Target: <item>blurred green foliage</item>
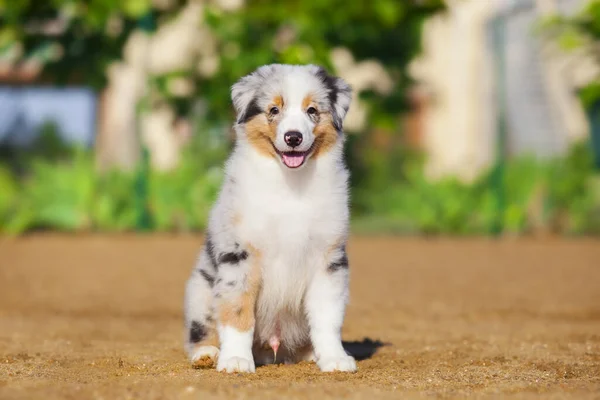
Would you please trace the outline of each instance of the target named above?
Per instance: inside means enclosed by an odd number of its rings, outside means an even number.
[[[69,156],[56,161],[36,156],[28,160],[30,169],[23,175],[0,163],[0,233],[13,234],[42,229],[53,229],[72,232],[81,231],[134,231],[140,210],[135,203],[135,174],[113,171],[102,176],[95,173],[92,152],[74,149]],[[420,159],[411,157],[409,162],[403,163],[402,176],[383,191],[370,190],[367,185],[354,188],[353,229],[362,233],[447,234],[492,234],[497,216],[494,196],[496,188],[490,172],[484,174],[473,183],[467,184],[452,178],[435,181],[425,178]],[[506,205],[502,218],[505,233],[522,234],[542,231],[561,234],[600,234],[600,179],[594,172],[591,154],[586,143],[574,147],[565,158],[542,162],[528,156],[508,161],[503,181]],[[205,228],[209,210],[216,197],[222,177],[221,162],[227,151],[227,147],[201,140],[188,148],[179,167],[168,173],[152,171],[150,175],[149,206],[153,230],[167,232],[197,231]]]
[[[115,170],[99,175],[95,169],[93,152],[73,147],[67,155],[58,159],[24,151],[13,156],[21,161],[16,164],[0,163],[0,231],[9,234],[19,234],[27,231],[49,229],[63,231],[96,231],[115,232],[136,230],[140,209],[136,201],[136,174]],[[221,162],[227,150],[224,146],[206,143],[203,136],[186,149],[179,168],[168,172],[151,171],[149,178],[149,205],[154,229],[160,231],[177,231],[200,230],[206,226],[208,211],[217,194],[222,176]],[[25,172],[15,165],[29,165]]]
[[[259,66],[270,63],[317,63],[332,69],[331,50],[338,47],[348,49],[356,61],[377,60],[388,73],[395,87],[388,94],[376,93],[369,88],[359,93],[368,114],[368,124],[358,134],[361,139],[349,141],[348,161],[355,172],[353,184],[367,185],[374,190],[384,187],[386,182],[394,178],[398,158],[380,155],[372,142],[372,131],[377,130],[396,135],[400,132],[398,115],[408,109],[404,91],[411,83],[405,68],[419,51],[422,25],[426,18],[444,9],[443,0],[377,0],[367,1],[321,0],[301,1],[249,0],[240,9],[225,11],[217,2],[205,1],[199,19],[214,37],[218,67],[214,76],[201,76],[195,67],[171,71],[148,79],[153,95],[153,102],[166,102],[180,115],[189,116],[194,114],[198,98],[204,106],[202,121],[211,128],[222,128],[223,137],[234,119],[229,90],[233,83]],[[33,58],[43,65],[45,79],[54,82],[78,81],[100,89],[106,84],[106,66],[122,57],[123,47],[131,33],[137,28],[153,25],[159,28],[170,22],[185,7],[186,1],[176,0],[166,9],[154,6],[150,0],[50,0],[0,0],[0,56],[24,62]],[[170,83],[181,78],[192,81],[197,91],[187,95],[172,93]],[[58,33],[48,35],[41,26],[59,26]],[[199,40],[213,40],[202,35]]]
[[[422,23],[429,16],[443,9],[443,2],[439,0],[411,1],[383,0],[362,1],[324,0],[304,1],[298,0],[284,1],[264,0],[250,2],[240,11],[226,14],[215,7],[207,7],[206,21],[218,38],[220,43],[221,65],[216,76],[201,83],[201,87],[213,94],[209,103],[211,115],[230,119],[230,105],[229,92],[225,89],[242,76],[262,65],[275,62],[296,64],[317,63],[331,69],[330,50],[341,45],[348,49],[357,61],[374,59],[382,63],[399,89],[409,84],[405,66],[419,52]],[[369,97],[370,122],[374,127],[389,122],[389,115],[396,114],[406,106],[403,90],[393,90],[388,96],[369,96],[369,92],[361,94]]]
[[[554,41],[563,51],[568,52],[580,51],[584,57],[593,57],[596,64],[600,65],[600,48],[598,44],[600,41],[600,0],[588,0],[581,11],[572,16],[554,15],[545,18],[541,20],[537,29],[543,36]],[[600,99],[600,75],[580,90],[580,96],[585,107],[589,108],[595,105]]]
[[[382,63],[396,87],[387,95],[370,91],[359,93],[367,106],[369,124],[363,131],[348,135],[347,161],[351,169],[353,225],[356,231],[441,234],[492,234],[499,216],[505,232],[514,234],[543,231],[570,234],[600,234],[600,182],[594,172],[589,147],[582,144],[573,148],[567,157],[546,162],[524,157],[508,161],[501,184],[505,194],[503,215],[498,216],[498,184],[491,170],[469,185],[452,178],[435,181],[425,178],[422,159],[404,149],[399,132],[400,116],[407,106],[404,92],[410,83],[405,66],[419,51],[422,22],[443,8],[441,0],[374,0],[367,2],[332,0],[293,1],[253,0],[237,11],[226,11],[206,1],[202,18],[215,36],[220,68],[210,78],[191,71],[174,71],[148,79],[152,88],[181,114],[201,114],[192,143],[186,147],[179,167],[169,172],[149,171],[147,204],[153,230],[163,231],[203,230],[222,178],[221,166],[231,144],[224,139],[233,119],[229,89],[232,83],[258,66],[269,63],[318,63],[331,68],[331,49],[345,46],[357,61],[372,59]],[[52,139],[56,133],[48,126],[33,151],[0,154],[0,233],[17,234],[39,229],[56,229],[66,231],[136,231],[142,211],[138,201],[139,175],[116,170],[97,174],[92,151],[66,148]],[[162,25],[179,12],[185,2],[176,0],[169,10],[153,8],[150,0],[0,0],[0,57],[20,61],[35,60],[43,65],[45,78],[54,82],[79,81],[100,89],[106,84],[106,65],[122,57],[123,46],[132,31],[144,25]],[[558,18],[546,21],[546,31],[555,33],[563,47],[569,49],[597,43],[600,30],[600,0],[592,0],[586,12],[570,20]],[[198,92],[186,97],[169,93],[170,81],[181,77],[193,79]],[[592,102],[599,98],[597,83],[593,83],[581,93]],[[58,34],[47,35],[39,26],[52,30],[49,20],[64,27]],[[192,112],[200,102],[207,108],[201,113]]]
[[[197,17],[210,29],[217,41],[219,65],[216,75],[208,77],[199,76],[195,69],[174,71],[151,78],[162,96],[182,113],[189,112],[193,101],[168,92],[169,80],[182,76],[195,79],[203,98],[207,100],[209,118],[220,121],[232,120],[229,89],[233,82],[262,65],[275,62],[288,63],[318,63],[331,68],[330,49],[339,46],[348,48],[356,60],[375,59],[383,64],[396,84],[407,85],[405,66],[419,50],[421,27],[425,17],[444,9],[442,0],[379,0],[350,2],[342,0],[283,1],[269,0],[250,0],[240,9],[226,12],[216,2],[204,1],[203,14]],[[73,81],[87,84],[99,89],[105,85],[107,66],[122,57],[123,47],[131,33],[137,28],[159,27],[173,19],[185,6],[186,0],[175,0],[167,7],[156,7],[151,0],[0,0],[0,59],[6,58],[16,62],[25,62],[33,60],[42,65],[45,78],[57,83]],[[404,107],[403,91],[395,90],[388,96],[373,96],[370,106],[376,122]]]
[[[44,75],[54,82],[63,83],[70,81],[83,82],[99,89],[106,83],[105,71],[109,63],[121,57],[123,45],[129,34],[137,25],[139,18],[151,10],[151,0],[98,0],[84,1],[62,0],[0,0],[0,57],[10,59],[17,62],[33,62],[43,67]]]
[[[506,205],[501,218],[505,233],[520,234],[524,233],[545,232],[559,234],[600,234],[600,180],[594,169],[592,155],[587,144],[582,143],[573,147],[566,157],[549,161],[539,161],[532,157],[523,157],[512,159],[507,163],[502,181]],[[354,226],[357,231],[376,232],[443,234],[493,234],[498,210],[496,206],[496,186],[491,170],[472,183],[467,184],[450,177],[435,182],[426,178],[420,162],[404,163],[405,179],[391,185],[383,192],[374,193],[358,190],[357,196],[361,196],[362,212],[354,215]]]
[[[572,64],[580,61],[586,66],[591,60],[596,69],[593,76],[586,79],[588,83],[581,85],[578,91],[579,96],[586,111],[590,124],[591,144],[595,154],[595,165],[600,169],[600,76],[597,71],[600,65],[600,0],[588,0],[580,12],[572,16],[567,17],[559,15],[550,16],[542,20],[538,29],[546,38],[555,41],[562,50],[575,56],[575,60],[569,62]]]

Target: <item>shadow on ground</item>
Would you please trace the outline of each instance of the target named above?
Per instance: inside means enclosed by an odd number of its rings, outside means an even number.
[[[391,344],[389,343],[384,343],[379,340],[373,340],[369,338],[365,338],[361,341],[343,341],[343,346],[346,351],[357,360],[359,361],[371,358],[377,351],[381,347],[386,346]]]

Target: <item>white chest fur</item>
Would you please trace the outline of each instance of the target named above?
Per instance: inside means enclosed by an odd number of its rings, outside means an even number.
[[[242,240],[249,242],[260,251],[266,259],[285,257],[292,264],[301,263],[313,253],[332,245],[344,235],[347,228],[348,217],[347,194],[347,172],[331,159],[324,157],[308,164],[300,171],[290,171],[270,160],[261,157],[257,160],[247,159],[238,161],[234,167],[235,184],[232,189],[232,208],[239,217],[239,234]]]
[[[236,237],[242,242],[250,244],[260,251],[263,283],[257,306],[258,335],[267,338],[281,319],[293,320],[302,326],[302,301],[307,288],[317,268],[326,268],[328,250],[345,238],[348,225],[347,171],[335,159],[333,154],[305,165],[302,170],[287,171],[272,160],[261,157],[233,157],[228,167],[228,175],[231,179],[220,201],[237,222],[234,228]],[[302,329],[284,329],[281,333],[287,342],[299,340]]]

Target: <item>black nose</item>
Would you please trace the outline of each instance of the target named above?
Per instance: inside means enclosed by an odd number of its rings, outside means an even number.
[[[291,131],[286,133],[285,132],[284,139],[286,143],[286,144],[293,148],[298,146],[302,143],[303,137],[301,133],[296,131]]]

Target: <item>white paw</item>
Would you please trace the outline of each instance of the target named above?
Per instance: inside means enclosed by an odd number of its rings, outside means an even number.
[[[344,356],[320,358],[317,362],[317,364],[321,370],[321,371],[326,372],[342,371],[343,372],[356,372],[357,368],[354,358],[348,355],[342,355]]]
[[[218,358],[219,354],[219,349],[214,346],[198,346],[192,350],[190,358],[193,366],[197,368],[209,368],[214,367]]]
[[[255,373],[255,365],[253,360],[240,357],[235,357],[225,358],[221,357],[218,362],[217,367],[217,371],[224,371],[228,373],[238,372],[245,373]]]

